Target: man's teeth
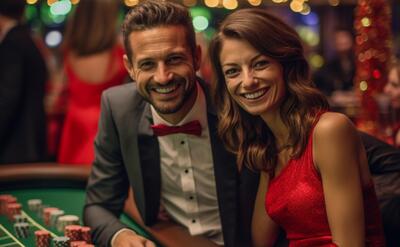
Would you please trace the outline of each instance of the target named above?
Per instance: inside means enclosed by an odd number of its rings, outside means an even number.
[[[244,94],[244,97],[248,99],[254,99],[259,97],[265,93],[267,91],[265,90],[262,90],[258,91],[254,93],[248,93]]]
[[[176,89],[178,87],[176,86],[171,86],[171,87],[155,88],[153,89],[158,93],[165,94],[170,93]]]

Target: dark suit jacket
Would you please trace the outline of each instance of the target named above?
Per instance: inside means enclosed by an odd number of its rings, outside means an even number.
[[[47,70],[44,60],[30,35],[29,28],[22,26],[16,26],[9,31],[0,45],[0,154],[0,163],[15,163],[45,161],[46,157],[46,137],[44,103],[45,83],[47,79]]]
[[[84,223],[93,228],[93,236],[97,245],[103,246],[108,245],[115,232],[125,227],[118,219],[123,207],[129,184],[132,187],[139,212],[147,225],[151,225],[156,222],[160,203],[160,158],[158,141],[150,127],[152,120],[150,105],[138,94],[135,84],[130,83],[107,90],[103,93],[98,134],[95,141],[95,159],[90,177],[88,182],[86,203],[84,211]],[[226,151],[221,141],[217,136],[216,125],[217,118],[211,106],[206,88],[202,85],[207,98],[208,119],[219,207],[225,246],[238,246],[237,242],[243,241],[237,237],[243,235],[242,229],[249,233],[251,214],[256,192],[258,181],[251,172],[243,173],[239,177],[234,156]],[[245,193],[246,188],[240,184],[253,187],[249,193]],[[243,203],[238,203],[239,193],[241,194]],[[249,234],[244,239],[250,239]]]

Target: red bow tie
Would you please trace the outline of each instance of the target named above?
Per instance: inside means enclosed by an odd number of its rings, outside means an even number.
[[[180,126],[168,126],[163,124],[153,125],[150,127],[154,130],[153,131],[156,136],[163,136],[171,134],[180,133],[190,134],[192,135],[201,136],[201,132],[202,130],[200,122],[196,120]]]

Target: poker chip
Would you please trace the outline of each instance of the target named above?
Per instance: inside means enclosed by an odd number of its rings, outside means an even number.
[[[56,211],[51,211],[50,214],[50,226],[55,227],[57,226],[57,221],[59,217],[64,215],[65,214],[63,210],[54,210]]]
[[[14,221],[14,215],[21,214],[22,205],[19,203],[8,203],[7,206],[7,216],[10,221]]]
[[[43,219],[43,212],[44,208],[47,208],[51,206],[48,205],[40,204],[37,209],[37,216],[42,219]]]
[[[71,241],[70,243],[70,247],[80,247],[87,244],[85,241]]]
[[[15,233],[18,238],[28,238],[29,234],[29,224],[27,223],[14,223],[14,227]]]
[[[0,197],[0,215],[5,215],[7,212],[7,204],[9,203],[13,203],[17,202],[16,198],[9,194],[1,194]]]
[[[86,226],[82,226],[80,232],[81,230],[81,236],[82,240],[86,241],[88,243],[92,243],[91,238],[91,228]]]
[[[64,232],[65,227],[68,225],[79,225],[79,217],[74,215],[62,215],[64,216],[60,216],[57,221],[57,230],[60,232]]]
[[[35,236],[35,241],[36,247],[50,247],[50,239],[51,237],[49,232],[44,230],[38,230],[34,232]]]
[[[29,210],[32,211],[37,212],[42,204],[42,200],[38,199],[31,199],[27,201]]]
[[[53,211],[57,211],[60,209],[53,207],[45,207],[47,208],[43,208],[43,215],[42,213],[44,223],[48,226],[50,225],[50,213]]]
[[[81,235],[81,228],[83,228],[79,225],[66,225],[65,228],[64,232],[66,237],[69,237],[71,241],[75,241],[82,240]]]
[[[70,247],[70,239],[67,237],[64,236],[60,237],[54,237],[53,240],[53,246],[56,247]]]
[[[14,222],[17,223],[28,223],[28,218],[24,215],[20,214],[16,214],[12,217],[14,218]]]

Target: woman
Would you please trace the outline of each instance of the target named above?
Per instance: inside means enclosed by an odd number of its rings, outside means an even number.
[[[102,91],[110,87],[123,83],[127,76],[122,57],[124,53],[123,49],[117,38],[117,24],[120,2],[113,0],[81,0],[68,24],[65,38],[64,49],[64,72],[66,76],[68,85],[68,102],[66,115],[61,137],[58,159],[58,163],[79,164],[91,164],[94,158],[94,149],[93,145],[95,136],[97,131],[98,120],[100,111],[100,99]]]
[[[393,60],[389,70],[388,81],[384,88],[384,93],[388,95],[391,101],[391,105],[392,111],[391,115],[394,122],[396,122],[393,127],[393,137],[391,141],[396,147],[400,147],[400,130],[399,132],[400,126],[399,116],[400,108],[400,64],[398,60]]]
[[[273,246],[280,226],[285,230],[291,246],[384,246],[383,235],[378,204],[368,167],[364,148],[354,127],[348,118],[338,113],[327,112],[328,104],[323,95],[315,89],[309,79],[309,69],[298,34],[292,28],[277,18],[260,9],[244,9],[232,13],[222,22],[219,31],[210,44],[210,54],[216,79],[215,86],[215,98],[219,114],[219,132],[228,148],[236,154],[239,167],[245,165],[253,169],[261,170],[261,175],[252,224],[252,235],[255,246]]]

